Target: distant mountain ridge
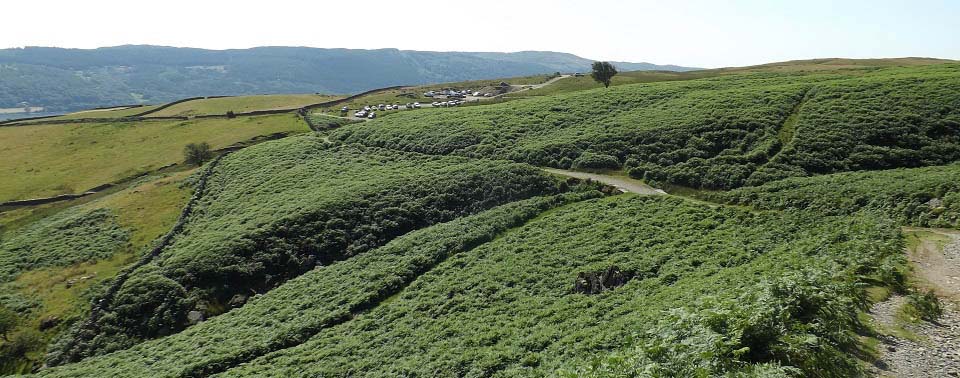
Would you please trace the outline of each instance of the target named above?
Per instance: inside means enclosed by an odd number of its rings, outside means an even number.
[[[259,47],[247,49],[213,50],[142,45],[126,45],[93,49],[70,49],[43,47],[0,49],[0,108],[20,106],[23,102],[53,110],[71,110],[110,105],[164,102],[192,96],[279,93],[320,93],[342,94],[395,85],[410,85],[531,75],[558,72],[588,71],[593,61],[567,53],[528,51],[512,53],[477,52],[434,52],[391,49],[366,50],[295,47]],[[658,70],[687,71],[695,68],[645,63],[616,62],[620,70]]]

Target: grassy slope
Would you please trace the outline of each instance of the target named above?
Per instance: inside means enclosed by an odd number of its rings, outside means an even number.
[[[230,119],[214,119],[183,121],[154,121],[88,124],[62,124],[7,127],[0,128],[0,152],[5,158],[0,160],[0,176],[8,178],[0,182],[0,201],[41,197],[67,193],[74,193],[181,161],[184,144],[207,141],[214,148],[220,148],[258,136],[281,132],[305,132],[309,130],[305,123],[294,115],[283,114],[270,116]]]
[[[112,109],[96,110],[98,109],[76,112],[57,117],[43,120],[45,121],[58,120],[88,119],[93,118],[118,118],[127,117],[145,112],[157,107],[157,105],[148,105],[148,106],[125,108],[127,109]]]
[[[960,65],[948,64],[906,68],[866,69],[822,73],[747,73],[694,80],[629,85],[521,100],[495,105],[424,112],[407,112],[333,132],[332,139],[428,153],[450,153],[482,157],[492,156],[563,168],[585,152],[611,155],[628,168],[637,168],[632,174],[655,181],[700,187],[725,188],[765,182],[788,176],[808,175],[856,169],[873,169],[914,165],[942,164],[960,158],[960,132],[957,128],[960,107],[954,103],[960,87]],[[787,147],[782,145],[778,133],[802,98],[808,98],[797,117],[794,137]]]
[[[320,264],[326,265],[362,254],[410,231],[477,212],[504,203],[557,190],[555,181],[535,168],[523,164],[421,155],[354,146],[330,146],[316,135],[305,135],[257,145],[230,155],[219,164],[207,182],[207,188],[184,229],[155,261],[133,272],[132,277],[155,277],[148,282],[126,281],[98,327],[109,336],[90,340],[83,334],[62,349],[70,360],[129,346],[141,340],[176,332],[187,326],[186,313],[196,308],[213,317],[228,309],[227,303],[236,295],[266,292]],[[158,310],[150,303],[131,313],[125,311],[153,294],[157,282],[174,287],[155,293],[156,298],[170,299],[175,309]]]
[[[851,277],[861,263],[867,272],[887,256],[898,253],[896,231],[862,220],[771,214],[755,215],[727,208],[713,208],[673,198],[623,196],[567,206],[545,215],[465,254],[458,254],[420,277],[396,297],[365,314],[324,331],[303,344],[262,357],[223,374],[228,377],[305,375],[326,376],[349,372],[357,376],[545,376],[564,366],[583,366],[599,354],[626,347],[631,334],[642,334],[671,308],[690,306],[707,296],[731,301],[752,291],[759,283],[802,270],[832,269],[840,277]],[[570,293],[578,272],[603,270],[612,265],[639,275],[624,287],[596,296]],[[816,257],[806,255],[811,248],[823,249]]]
[[[183,102],[147,115],[146,117],[182,116],[211,115],[221,115],[231,111],[239,113],[263,110],[296,109],[308,105],[335,100],[342,96],[307,94],[292,94],[288,95],[267,95],[243,96],[202,99]]]
[[[420,272],[457,253],[462,253],[510,228],[523,223],[545,210],[578,197],[562,198],[540,197],[506,205],[484,212],[407,234],[382,247],[348,260],[309,272],[261,296],[257,296],[245,306],[188,329],[180,334],[144,343],[130,349],[45,371],[42,375],[57,377],[78,377],[92,374],[122,376],[151,375],[161,377],[177,376],[190,372],[197,374],[219,370],[241,361],[302,341],[332,324],[342,320],[345,314],[357,312],[392,295],[414,280]]]
[[[763,209],[803,209],[822,214],[850,214],[864,209],[881,212],[903,224],[938,227],[957,227],[960,223],[960,163],[952,165],[905,169],[840,173],[811,177],[793,178],[777,181],[754,187],[747,187],[727,192],[714,193],[707,195],[711,200],[746,205]],[[931,199],[939,199],[943,201],[942,205],[928,204]]]
[[[128,242],[116,245],[110,250],[104,252],[105,258],[86,261],[71,265],[43,267],[22,272],[15,280],[0,286],[8,298],[0,298],[7,305],[13,307],[19,302],[23,310],[20,329],[37,329],[43,319],[62,319],[61,325],[43,333],[41,341],[29,355],[37,361],[42,360],[45,343],[84,313],[89,305],[89,290],[112,278],[124,267],[137,258],[139,253],[160,234],[168,230],[173,224],[190,195],[190,188],[179,185],[193,171],[184,171],[168,175],[146,178],[124,190],[97,198],[77,200],[36,208],[23,208],[0,213],[0,224],[6,232],[0,239],[24,234],[25,230],[58,217],[64,212],[109,211],[113,220],[128,236]],[[43,236],[52,240],[37,240],[36,245],[48,244],[63,238],[61,233],[48,233]]]

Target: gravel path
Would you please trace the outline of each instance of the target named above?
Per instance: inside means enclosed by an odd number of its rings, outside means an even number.
[[[613,186],[624,192],[630,192],[639,194],[656,195],[668,194],[660,189],[654,188],[640,181],[625,177],[606,175],[593,173],[579,172],[555,169],[545,168],[544,171],[554,174],[561,175],[583,179],[589,179]]]
[[[898,324],[895,315],[906,301],[905,297],[895,296],[874,305],[870,311],[873,318],[881,328],[891,329],[900,326],[917,335],[917,342],[892,336],[882,336],[878,348],[881,355],[880,360],[875,363],[874,375],[880,377],[916,377],[921,378],[960,377],[960,302],[955,300],[960,296],[954,275],[960,270],[960,233],[953,231],[922,229],[926,231],[946,236],[951,239],[941,250],[934,240],[922,240],[915,251],[911,251],[910,258],[918,275],[927,281],[941,296],[941,302],[944,307],[944,316],[934,323],[924,322],[917,324]]]

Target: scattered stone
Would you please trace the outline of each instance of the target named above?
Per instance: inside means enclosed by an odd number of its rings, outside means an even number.
[[[623,272],[616,266],[612,266],[608,269],[594,272],[580,272],[575,282],[574,292],[584,294],[598,294],[604,291],[613,289],[617,287],[622,286],[627,283],[631,277]]]
[[[243,294],[237,294],[232,297],[228,303],[228,306],[232,308],[236,308],[241,307],[247,302],[248,298],[248,296]]]
[[[192,311],[188,312],[187,317],[188,322],[190,325],[194,325],[199,323],[203,321],[204,319],[203,313],[199,311]]]

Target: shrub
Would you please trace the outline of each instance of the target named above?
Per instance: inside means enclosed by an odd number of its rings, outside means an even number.
[[[617,158],[613,156],[588,152],[585,152],[572,162],[572,167],[575,169],[620,169],[620,164]]]
[[[907,300],[904,306],[903,310],[905,314],[911,317],[928,321],[935,321],[943,315],[943,309],[937,296],[933,291],[914,291],[907,296]]]
[[[199,166],[213,157],[213,154],[211,150],[211,146],[206,142],[202,142],[198,144],[194,143],[187,144],[184,149],[184,158],[186,163],[190,165]]]

